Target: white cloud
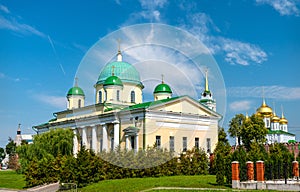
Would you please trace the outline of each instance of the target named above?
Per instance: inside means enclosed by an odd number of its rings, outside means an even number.
[[[250,43],[238,41],[238,40],[223,37],[219,35],[220,29],[216,26],[211,18],[207,14],[203,13],[196,13],[194,14],[192,13],[187,15],[186,22],[180,26],[190,32],[206,45],[213,54],[221,54],[221,53],[225,55],[225,60],[231,64],[248,65],[251,63],[257,63],[259,64],[267,60],[267,53],[258,46]]]
[[[259,64],[267,60],[267,54],[260,48],[256,45],[235,40],[221,37],[217,37],[215,41],[218,45],[219,43],[220,51],[226,52],[225,53],[225,60],[231,64],[249,65],[251,61]],[[218,52],[218,49],[213,51]]]
[[[163,8],[167,2],[167,0],[140,0],[140,5],[141,3],[142,8],[150,10],[154,10],[158,8]]]
[[[251,102],[247,100],[244,100],[240,101],[236,101],[229,104],[229,106],[230,110],[235,112],[240,111],[246,111],[250,109],[251,109]]]
[[[9,30],[22,34],[26,35],[27,34],[31,34],[36,35],[41,37],[45,37],[47,36],[35,28],[27,24],[22,23],[17,20],[18,17],[14,16],[9,10],[6,6],[0,5],[0,10],[6,13],[7,14],[6,16],[2,15],[0,15],[0,28]]]
[[[299,0],[257,0],[255,1],[259,4],[267,4],[271,6],[282,15],[294,15],[299,16],[299,9],[297,5],[299,4]]]
[[[20,23],[14,19],[10,19],[10,20],[0,16],[0,28],[5,29],[6,29],[23,34],[33,34],[42,37],[46,37],[45,34],[44,34],[33,27],[29,25]]]
[[[300,87],[288,87],[273,85],[275,86],[269,86],[263,87],[259,86],[243,87],[232,87],[227,89],[228,96],[233,97],[239,97],[244,98],[242,97],[262,98],[264,91],[264,97],[267,98],[275,99],[280,100],[280,99],[285,100],[300,100]]]
[[[0,4],[0,10],[4,12],[5,13],[9,14],[10,13],[9,9],[5,6]]]
[[[161,14],[160,10],[166,6],[168,2],[167,0],[141,0],[139,1],[142,9],[141,11],[132,13],[128,19],[123,25],[128,25],[136,23],[136,21],[140,21],[141,19],[148,20],[151,22],[161,22]],[[118,1],[115,3],[119,4],[120,2]]]
[[[58,96],[54,96],[42,94],[37,94],[33,96],[35,99],[39,101],[49,105],[57,108],[62,109],[66,108],[66,97]]]

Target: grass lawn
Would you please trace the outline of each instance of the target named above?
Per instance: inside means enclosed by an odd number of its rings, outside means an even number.
[[[150,178],[134,178],[126,179],[112,180],[108,180],[102,181],[98,183],[89,185],[89,186],[79,189],[79,191],[87,192],[94,191],[118,192],[119,191],[126,192],[126,191],[130,192],[139,191],[145,190],[157,187],[175,187],[198,188],[217,188],[230,189],[232,188],[221,187],[216,185],[215,175],[202,175],[198,176],[172,176],[168,177]],[[163,190],[166,191],[182,191],[180,190]],[[151,190],[154,191],[159,191],[157,190]]]
[[[14,171],[10,170],[0,170],[0,188],[20,189],[23,189],[25,187],[25,183],[24,176],[23,174],[18,174]]]

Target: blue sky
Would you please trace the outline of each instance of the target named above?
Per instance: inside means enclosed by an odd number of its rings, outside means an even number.
[[[186,30],[200,40],[210,51],[214,57],[223,75],[227,96],[227,106],[223,126],[227,129],[229,120],[237,113],[247,113],[252,114],[261,104],[263,91],[268,105],[276,109],[276,113],[280,116],[282,104],[286,118],[289,120],[289,131],[297,134],[298,141],[300,134],[300,82],[299,78],[300,44],[300,0],[253,0],[233,1],[229,0],[219,1],[200,0],[190,1],[143,0],[137,1],[124,0],[108,1],[49,1],[32,1],[0,0],[0,85],[1,89],[0,110],[0,147],[5,146],[9,136],[14,138],[19,122],[24,133],[33,133],[31,127],[47,121],[53,117],[52,113],[65,109],[66,105],[65,95],[68,90],[72,86],[77,69],[88,50],[100,39],[114,31],[127,26],[143,23],[162,23]]]

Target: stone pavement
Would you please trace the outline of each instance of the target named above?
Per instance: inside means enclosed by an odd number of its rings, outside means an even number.
[[[59,183],[57,183],[59,182],[47,185],[38,186],[33,188],[30,188],[25,190],[21,190],[5,189],[0,189],[0,192],[42,192],[40,191],[45,192],[54,192],[58,191],[59,187]]]

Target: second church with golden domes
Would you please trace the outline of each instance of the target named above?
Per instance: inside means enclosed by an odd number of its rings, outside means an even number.
[[[282,114],[280,119],[276,114],[275,109],[274,110],[266,104],[265,99],[263,99],[263,102],[261,106],[257,109],[256,114],[261,117],[262,117],[265,124],[265,127],[268,128],[267,141],[269,144],[274,143],[283,143],[294,142],[295,140],[295,134],[289,133],[288,130],[288,121],[285,117],[282,110]]]
[[[85,106],[85,96],[84,92],[77,84],[68,91],[67,96],[68,104],[66,110],[54,113],[55,118],[43,124],[32,127],[39,133],[42,133],[57,128],[71,128],[74,133],[74,155],[83,146],[96,152],[112,150],[119,146],[123,149],[132,150],[146,149],[149,146],[155,146],[159,148],[165,148],[178,154],[182,152],[195,147],[204,149],[208,153],[213,152],[218,139],[218,123],[222,116],[216,112],[216,103],[208,86],[207,72],[206,74],[205,89],[201,95],[201,99],[195,99],[188,96],[173,96],[171,87],[164,80],[154,88],[153,95],[153,101],[143,102],[143,90],[144,86],[141,81],[139,73],[133,65],[123,61],[122,55],[119,50],[115,61],[108,63],[101,71],[97,80],[94,86],[95,90],[95,104],[91,105]]]

